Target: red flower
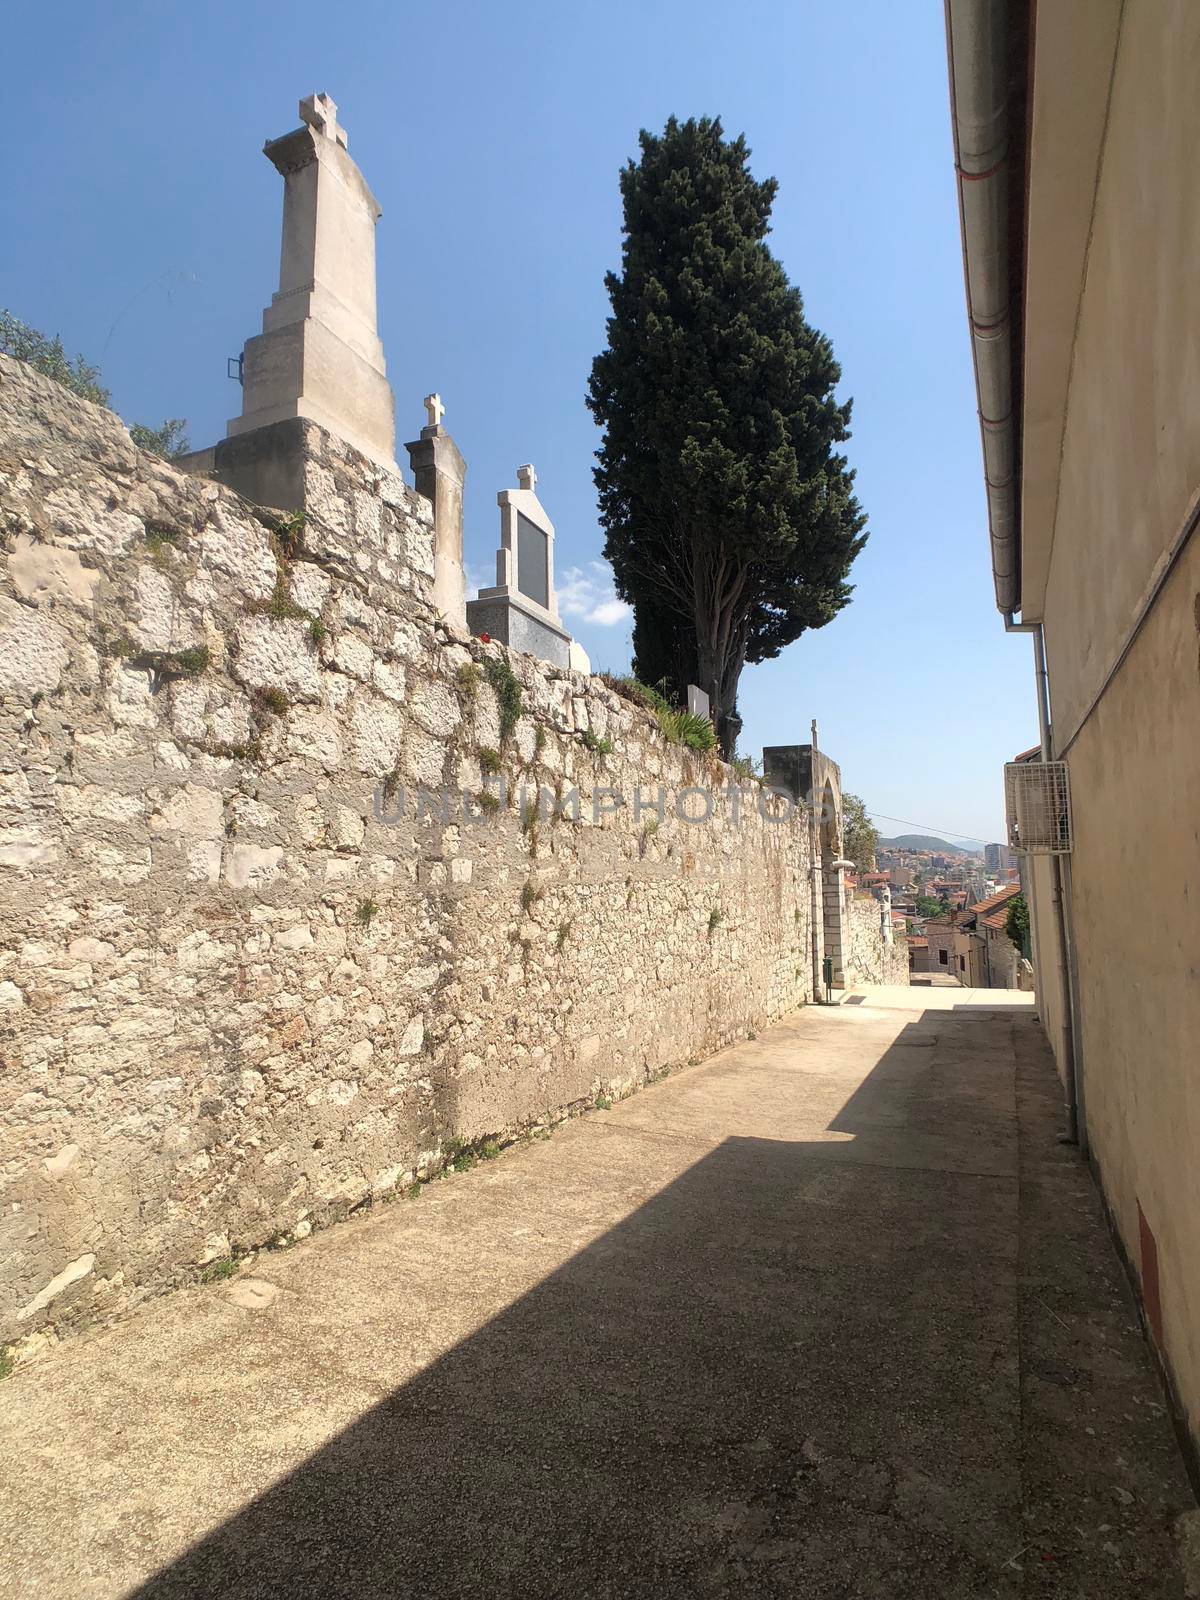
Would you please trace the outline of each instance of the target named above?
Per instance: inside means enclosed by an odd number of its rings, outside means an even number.
[[[482,643],[486,644],[491,642],[490,635],[486,632],[482,632],[479,636]]]

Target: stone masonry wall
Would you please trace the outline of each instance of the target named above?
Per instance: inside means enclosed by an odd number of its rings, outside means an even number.
[[[306,1231],[437,1167],[447,1143],[533,1127],[743,1036],[809,998],[808,827],[778,800],[720,798],[709,826],[689,826],[674,814],[675,793],[689,784],[729,786],[730,769],[666,743],[651,716],[602,684],[448,630],[432,607],[433,546],[428,502],[308,423],[304,520],[270,513],[136,450],[117,417],[0,357],[0,1288],[0,1343],[120,1309],[230,1251]],[[506,777],[581,791],[580,818],[524,818],[513,804],[414,808],[416,786],[480,793],[499,784],[491,751]],[[634,790],[666,785],[666,817],[634,810]],[[519,685],[519,716],[506,738],[500,725],[507,670]]]
[[[880,931],[880,904],[873,897],[850,899],[846,921],[849,947],[848,983],[853,985],[874,984],[909,986],[910,980],[907,943],[885,944]]]

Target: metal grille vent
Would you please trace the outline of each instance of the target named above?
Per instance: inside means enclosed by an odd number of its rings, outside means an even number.
[[[1064,761],[1008,763],[1004,769],[1008,842],[1012,849],[1032,854],[1066,854],[1072,850],[1072,832],[1068,768]]]

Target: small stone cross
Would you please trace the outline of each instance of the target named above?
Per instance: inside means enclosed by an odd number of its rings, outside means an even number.
[[[308,97],[299,103],[299,113],[302,121],[343,147],[347,148],[347,136],[345,130],[337,123],[337,108],[335,103],[327,93],[322,92]]]
[[[441,400],[440,395],[435,392],[424,397],[423,404],[426,409],[428,417],[428,425],[432,427],[439,427],[445,408]]]
[[[517,471],[518,483],[521,488],[532,491],[536,489],[537,475],[533,464],[527,464],[518,467]]]

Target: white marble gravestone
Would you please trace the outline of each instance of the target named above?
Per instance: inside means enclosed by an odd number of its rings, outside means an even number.
[[[687,711],[691,714],[707,719],[711,719],[710,698],[706,692],[694,684],[688,684],[687,689]]]
[[[264,152],[285,179],[279,286],[263,316],[263,332],[247,341],[242,360],[243,410],[227,427],[232,438],[287,418],[306,417],[394,471],[394,404],[376,324],[375,228],[381,209],[348,151],[346,133],[337,122],[336,105],[321,93],[300,101],[301,128],[265,144]]]
[[[485,633],[516,649],[566,668],[570,662],[570,636],[562,626],[553,579],[554,528],[535,491],[537,478],[532,464],[517,468],[518,488],[501,491],[497,498],[501,513],[501,537],[497,557],[495,587],[481,589],[477,598],[467,603],[468,626],[476,635]]]

